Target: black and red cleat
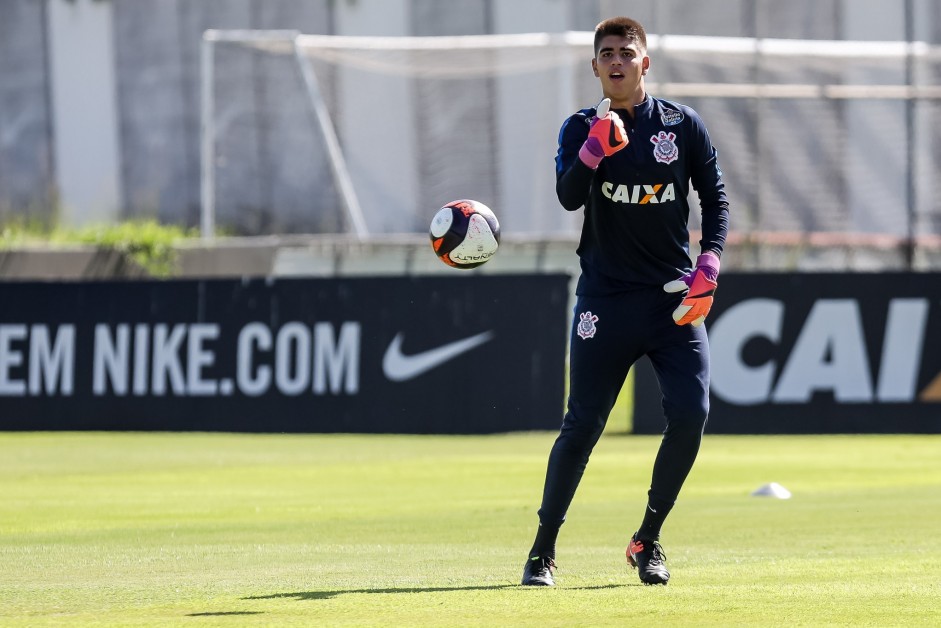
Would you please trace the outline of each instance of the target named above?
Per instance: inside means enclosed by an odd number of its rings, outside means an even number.
[[[626,550],[626,557],[628,562],[632,567],[637,568],[640,579],[645,585],[667,584],[671,575],[665,566],[666,557],[658,541],[637,539],[633,536]]]

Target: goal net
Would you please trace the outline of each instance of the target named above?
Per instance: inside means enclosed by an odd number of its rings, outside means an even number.
[[[555,197],[554,160],[559,129],[566,116],[601,99],[598,81],[591,73],[592,32],[446,37],[371,37],[317,36],[281,31],[206,31],[203,61],[203,230],[221,229],[231,233],[352,233],[363,239],[378,234],[425,232],[430,218],[444,202],[471,197],[495,209],[505,233],[538,237],[570,236],[577,233],[581,214],[561,211]],[[935,174],[941,165],[941,54],[938,47],[916,42],[853,42],[650,36],[648,90],[654,96],[681,101],[700,112],[717,147],[733,210],[732,229],[741,237],[759,241],[761,234],[849,233],[927,238],[941,230],[941,195]]]

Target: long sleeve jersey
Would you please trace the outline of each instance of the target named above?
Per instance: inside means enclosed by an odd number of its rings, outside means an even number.
[[[688,218],[689,212],[688,193],[691,182],[700,199],[702,231],[701,249],[721,255],[728,229],[728,203],[715,149],[699,115],[687,106],[647,96],[644,102],[635,106],[633,118],[624,110],[616,110],[627,130],[629,144],[614,155],[604,158],[594,171],[578,158],[579,150],[587,138],[595,109],[583,109],[567,119],[561,127],[556,163],[558,199],[568,212],[585,206],[584,221],[578,250],[582,272],[576,290],[577,294],[600,296],[645,286],[662,285],[690,270]]]

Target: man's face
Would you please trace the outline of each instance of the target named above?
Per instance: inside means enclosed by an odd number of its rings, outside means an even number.
[[[643,76],[649,67],[649,58],[644,50],[640,49],[636,43],[627,38],[609,34],[601,40],[598,55],[591,61],[595,76],[600,78],[603,94],[616,102],[631,99],[640,89]]]

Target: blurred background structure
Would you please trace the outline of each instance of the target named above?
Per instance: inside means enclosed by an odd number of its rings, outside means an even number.
[[[941,261],[941,0],[279,0],[6,0],[0,4],[0,218],[81,223],[148,217],[232,236],[281,237],[273,272],[307,273],[316,258],[336,272],[338,251],[382,258],[376,247],[401,247],[393,256],[415,271],[409,260],[436,208],[455,198],[476,198],[498,212],[507,241],[541,254],[558,244],[571,256],[581,214],[564,213],[554,197],[554,159],[557,132],[565,117],[601,98],[590,68],[592,29],[601,18],[621,14],[642,20],[650,35],[650,93],[689,104],[701,113],[718,148],[732,204],[729,267],[776,269],[939,269]]]

